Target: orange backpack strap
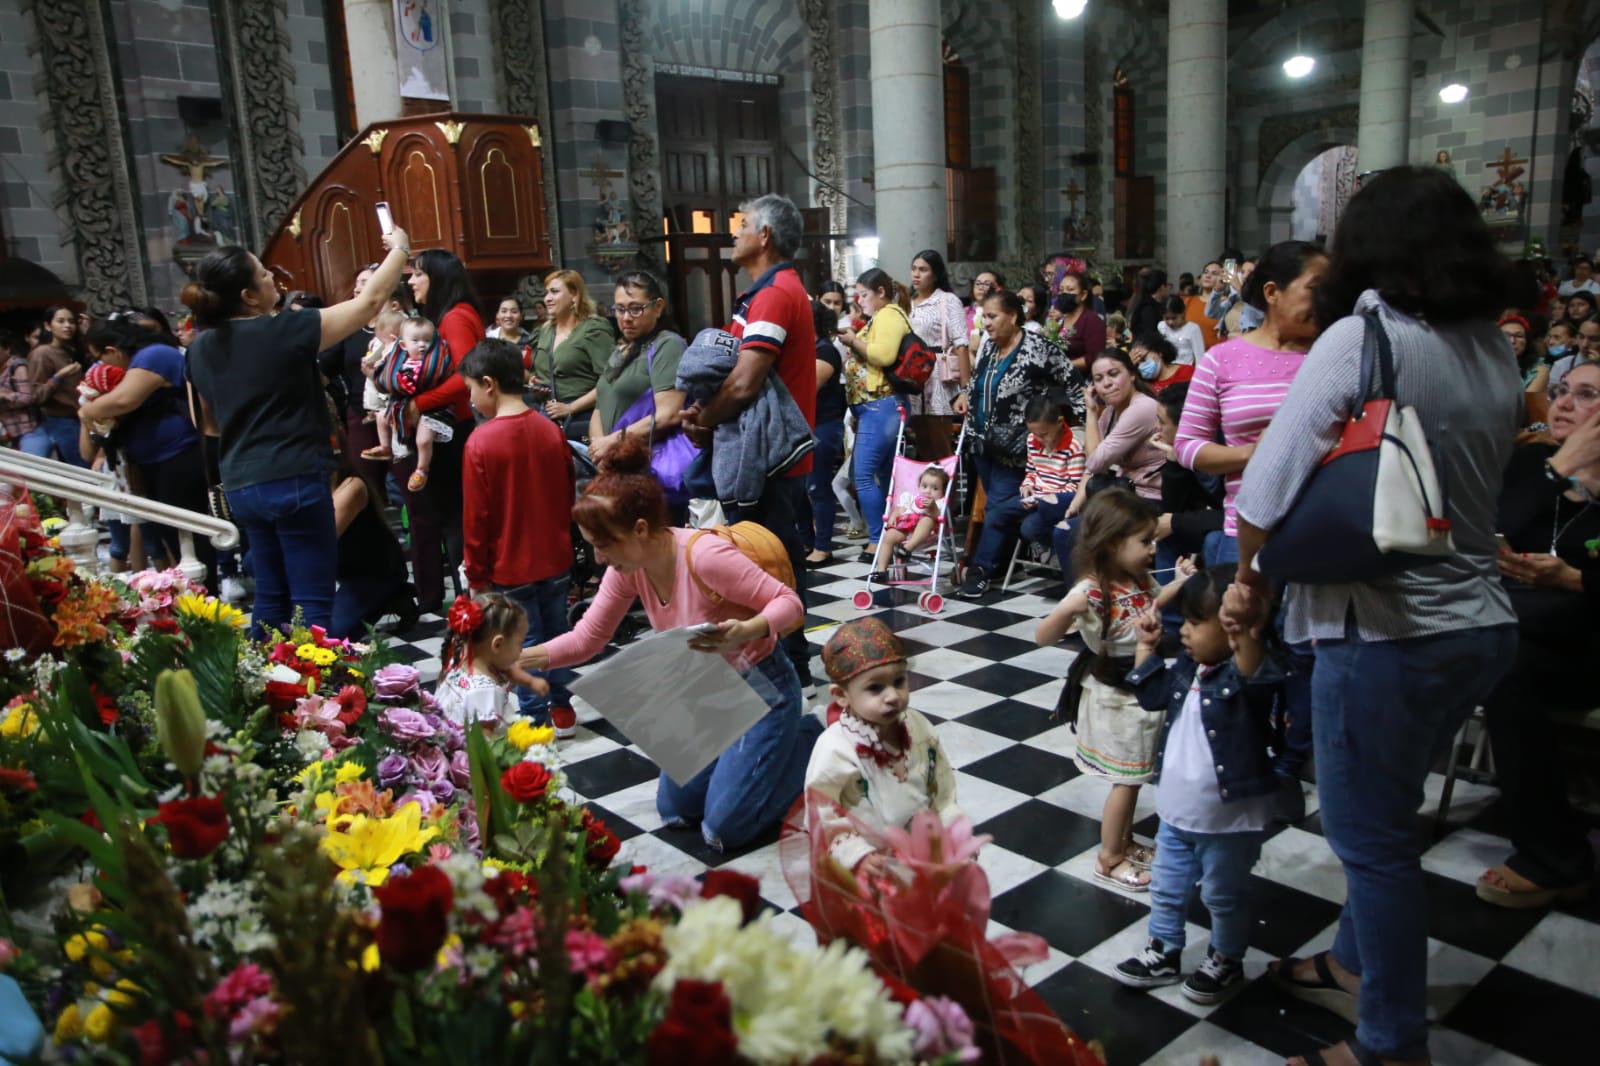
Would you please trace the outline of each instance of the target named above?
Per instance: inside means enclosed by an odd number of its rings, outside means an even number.
[[[692,557],[694,546],[701,537],[710,534],[731,542],[731,538],[725,532],[726,527],[719,526],[706,529],[700,529],[692,534],[685,548],[685,561],[690,577],[703,594],[714,603],[721,604],[725,600],[701,580],[695,570]]]

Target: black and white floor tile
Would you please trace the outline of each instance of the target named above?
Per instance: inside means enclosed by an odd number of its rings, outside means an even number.
[[[1273,833],[1252,876],[1255,930],[1246,962],[1247,982],[1221,1004],[1203,1008],[1182,997],[1175,986],[1147,993],[1127,989],[1109,976],[1114,966],[1144,944],[1148,901],[1092,880],[1106,783],[1081,775],[1071,760],[1071,733],[1049,717],[1073,651],[1033,645],[1033,625],[1063,594],[1059,579],[1037,573],[975,603],[951,599],[937,616],[918,609],[913,591],[883,591],[873,611],[900,634],[911,652],[913,704],[933,721],[957,770],[959,803],[980,831],[994,837],[978,859],[991,883],[993,928],[1035,931],[1050,943],[1049,958],[1023,974],[1068,1025],[1105,1045],[1110,1063],[1192,1063],[1213,1054],[1226,1066],[1269,1063],[1338,1041],[1351,1033],[1342,1019],[1283,996],[1262,975],[1269,959],[1317,951],[1331,944],[1345,887],[1339,863],[1321,835],[1315,794],[1308,786],[1307,818]],[[1430,905],[1429,970],[1433,1060],[1451,1066],[1505,1066],[1589,1062],[1600,1012],[1600,901],[1556,912],[1511,912],[1483,904],[1473,895],[1475,878],[1510,852],[1492,787],[1458,781],[1443,836],[1433,832],[1444,777],[1433,775],[1417,825],[1429,842],[1424,861]],[[715,854],[694,831],[664,829],[655,808],[656,767],[614,727],[580,703],[578,736],[563,748],[571,785],[625,840],[622,857],[659,871],[696,875],[722,865],[756,876],[780,923],[799,939],[812,936],[781,874],[775,836],[733,854]],[[815,652],[839,622],[862,615],[849,601],[869,567],[843,561],[807,575],[807,634]],[[427,615],[399,644],[399,651],[431,678],[437,671],[445,622]],[[1196,901],[1183,962],[1189,971],[1206,952],[1208,916]],[[1155,832],[1153,791],[1141,793],[1135,832],[1147,838]]]

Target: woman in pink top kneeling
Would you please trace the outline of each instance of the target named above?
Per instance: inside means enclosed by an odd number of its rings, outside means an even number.
[[[595,478],[572,508],[572,518],[607,569],[596,598],[572,631],[523,653],[522,664],[539,669],[582,664],[603,650],[636,598],[640,600],[656,632],[713,621],[720,628],[689,641],[697,651],[722,654],[769,706],[770,712],[700,774],[681,785],[662,774],[657,794],[657,809],[667,826],[686,827],[699,822],[704,839],[716,849],[737,848],[777,826],[802,789],[805,769],[822,724],[804,711],[799,675],[776,641],[804,621],[804,608],[796,592],[762,570],[727,541],[707,534],[694,543],[691,574],[688,543],[697,531],[670,527],[666,497],[651,470],[648,446],[639,438],[628,438],[608,452]]]

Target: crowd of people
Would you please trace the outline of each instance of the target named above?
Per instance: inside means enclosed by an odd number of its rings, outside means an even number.
[[[0,418],[9,445],[111,470],[136,494],[195,510],[225,507],[245,538],[244,556],[205,554],[210,579],[235,596],[248,574],[255,626],[268,630],[294,618],[355,638],[389,615],[402,632],[424,611],[448,615],[452,649],[443,682],[460,713],[491,724],[523,715],[572,735],[571,668],[598,655],[637,606],[656,631],[696,625],[693,648],[723,655],[768,705],[768,715],[690,782],[660,779],[658,811],[721,849],[770,833],[802,791],[817,739],[801,574],[837,560],[838,514],[874,571],[927,553],[948,526],[969,531],[956,595],[983,600],[1020,553],[1061,570],[1066,596],[1038,625],[1038,642],[1080,648],[1057,709],[1073,724],[1076,764],[1109,784],[1095,877],[1152,899],[1149,945],[1117,972],[1139,988],[1178,981],[1185,918],[1195,887],[1214,918],[1211,950],[1183,993],[1212,1003],[1239,979],[1249,924],[1248,875],[1269,824],[1299,819],[1313,764],[1324,831],[1350,888],[1333,947],[1271,969],[1282,988],[1360,1023],[1327,1062],[1426,1060],[1426,901],[1413,819],[1434,761],[1475,707],[1484,708],[1516,850],[1478,883],[1486,904],[1527,909],[1579,898],[1592,888],[1594,857],[1553,751],[1552,711],[1587,708],[1594,694],[1563,664],[1600,646],[1600,286],[1583,256],[1558,286],[1551,265],[1503,258],[1466,193],[1433,169],[1400,168],[1377,175],[1350,201],[1330,248],[1287,240],[1252,258],[1231,250],[1174,283],[1159,268],[1098,280],[1082,268],[1016,285],[985,269],[962,299],[938,250],[919,251],[898,281],[889,263],[808,291],[797,268],[801,213],[781,195],[745,204],[732,258],[751,280],[725,329],[678,335],[661,279],[642,269],[619,275],[603,310],[577,271],[551,272],[535,321],[514,295],[485,323],[471,276],[450,251],[412,252],[399,229],[341,303],[279,292],[271,271],[242,247],[208,255],[183,297],[193,316],[175,333],[157,309],[129,309],[98,323],[55,307],[26,338],[6,337]],[[1394,352],[1396,401],[1420,419],[1447,494],[1452,553],[1393,573],[1334,583],[1278,583],[1254,564],[1365,400],[1373,328]],[[901,655],[876,631],[852,637],[856,667],[831,672],[835,707],[878,769],[936,741],[910,707]],[[176,558],[172,531],[107,515],[115,565]],[[1131,835],[1137,791],[1154,786],[1162,828],[1152,845]],[[916,485],[894,492],[894,459],[910,453],[926,465]],[[966,493],[953,493],[944,459],[961,439]],[[912,340],[934,356],[908,387],[903,360]],[[892,808],[954,806],[945,787]]]

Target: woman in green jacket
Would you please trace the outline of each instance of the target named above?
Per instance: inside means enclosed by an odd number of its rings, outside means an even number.
[[[545,391],[544,413],[563,427],[569,440],[583,440],[588,435],[590,416],[597,399],[596,385],[605,369],[617,339],[606,320],[597,316],[581,276],[575,270],[554,270],[544,279],[547,320],[538,332],[534,353],[535,391]]]

